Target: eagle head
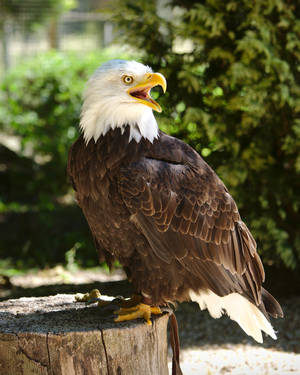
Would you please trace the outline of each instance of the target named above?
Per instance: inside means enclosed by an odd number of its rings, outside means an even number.
[[[158,126],[153,114],[153,110],[161,112],[161,108],[159,104],[150,97],[150,89],[157,85],[161,86],[164,92],[166,91],[166,80],[162,74],[158,73],[153,73],[151,68],[135,61],[117,60],[111,60],[100,66],[94,73],[89,80],[84,94],[80,125],[86,142],[89,142],[92,138],[96,141],[101,135],[105,135],[110,129],[120,128],[124,130],[126,126],[130,126],[130,142],[133,138],[137,143],[144,137],[151,141],[158,137]]]

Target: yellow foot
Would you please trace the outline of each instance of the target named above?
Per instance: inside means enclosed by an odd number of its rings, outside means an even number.
[[[152,323],[150,319],[151,318],[151,314],[161,314],[162,312],[160,308],[158,307],[152,307],[146,304],[140,303],[135,306],[127,308],[121,308],[120,310],[113,312],[119,316],[113,320],[116,322],[120,322],[123,321],[132,320],[138,318],[144,318],[146,321],[148,325],[152,325]]]
[[[113,321],[118,322],[132,320],[139,318],[144,318],[148,325],[151,325],[152,323],[150,319],[152,314],[162,314],[161,308],[157,307],[152,307],[149,305],[141,303],[142,297],[141,295],[133,295],[130,299],[126,299],[119,297],[114,299],[108,300],[101,299],[101,292],[97,289],[93,289],[90,293],[82,294],[79,293],[75,295],[76,302],[97,303],[99,307],[103,307],[111,304],[115,306],[116,305],[121,308],[113,313],[118,314],[117,318]]]
[[[83,294],[81,293],[77,293],[75,296],[76,303],[77,302],[87,302],[92,299],[99,298],[100,298],[101,294],[99,290],[97,289],[93,289],[91,292]]]
[[[81,302],[92,303],[97,302],[98,304],[98,306],[103,306],[107,305],[112,302],[111,301],[101,300],[101,294],[99,290],[97,289],[93,289],[91,292],[83,294],[79,293],[78,292],[75,296],[75,301],[77,302]]]
[[[118,306],[121,308],[127,308],[132,307],[136,305],[141,301],[142,297],[142,296],[134,294],[131,298],[126,299],[122,297],[112,298],[108,300],[106,299],[101,299],[101,294],[99,290],[94,288],[91,292],[83,294],[79,293],[78,292],[75,296],[75,301],[78,302],[85,302],[89,304],[98,302],[97,303],[99,307],[106,306],[110,304],[113,304]]]

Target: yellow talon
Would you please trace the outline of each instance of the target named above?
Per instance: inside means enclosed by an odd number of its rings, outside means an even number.
[[[88,302],[90,300],[95,299],[97,298],[98,300],[101,296],[101,294],[99,290],[97,289],[93,289],[91,292],[83,294],[81,293],[77,293],[75,296],[76,303],[77,302]]]
[[[116,322],[119,322],[124,321],[131,320],[139,318],[143,318],[147,321],[145,322],[149,325],[153,325],[150,319],[151,318],[151,314],[160,314],[162,313],[160,308],[158,307],[152,307],[146,304],[140,303],[135,306],[127,308],[121,308],[120,310],[113,312],[119,316],[113,320]]]
[[[76,302],[81,302],[92,303],[97,302],[98,306],[101,307],[111,304],[117,304],[121,308],[113,313],[118,314],[117,318],[114,319],[115,322],[119,322],[137,319],[138,318],[144,318],[144,319],[148,325],[152,325],[151,319],[151,314],[162,314],[161,308],[157,307],[152,307],[149,305],[140,302],[143,297],[139,295],[135,295],[129,299],[117,298],[112,301],[110,300],[104,300],[100,298],[102,293],[97,289],[93,289],[90,293],[82,294],[78,293],[75,297]]]

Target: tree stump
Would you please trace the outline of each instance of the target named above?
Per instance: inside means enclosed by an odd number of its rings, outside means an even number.
[[[133,375],[137,374],[150,375],[168,375],[167,358],[167,332],[168,314],[161,315],[154,317],[152,326],[147,325],[142,319],[129,322],[115,323],[103,316],[99,307],[74,302],[74,295],[62,295],[38,298],[23,298],[5,301],[0,303],[0,374],[11,375],[27,375],[31,374],[42,375],[85,375],[89,374],[94,375]]]

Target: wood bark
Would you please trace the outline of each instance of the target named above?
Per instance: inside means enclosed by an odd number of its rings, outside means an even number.
[[[119,323],[114,323],[111,318],[101,315],[101,308],[74,302],[74,295],[56,295],[56,296],[37,298],[21,298],[0,303],[0,374],[11,375],[27,374],[46,375],[133,375],[137,374],[150,375],[168,375],[167,358],[167,331],[168,315],[164,314],[153,318],[153,323],[150,327],[140,319],[129,322]]]

